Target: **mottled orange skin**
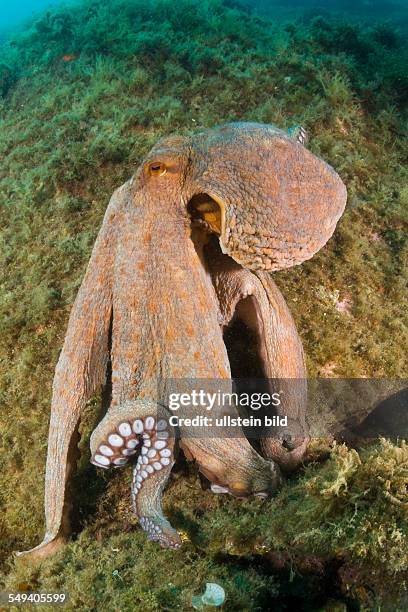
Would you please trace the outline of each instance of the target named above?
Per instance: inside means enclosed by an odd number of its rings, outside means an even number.
[[[91,438],[92,453],[121,419],[145,417],[154,406],[166,414],[167,379],[230,379],[230,366],[222,332],[239,305],[246,325],[263,330],[262,356],[266,377],[306,379],[302,347],[290,313],[268,272],[301,263],[321,248],[330,237],[346,203],[346,190],[334,170],[276,127],[256,124],[232,124],[187,137],[168,137],[157,144],[142,163],[133,178],[115,192],[108,207],[84,279],[71,312],[67,333],[54,378],[45,485],[46,534],[43,543],[31,551],[40,556],[50,553],[68,535],[69,478],[76,454],[76,433],[81,411],[91,395],[105,384],[108,359],[112,365],[112,396],[110,408]],[[289,452],[275,439],[261,441],[263,457],[254,450],[243,434],[213,438],[189,436],[180,428],[180,447],[211,481],[238,496],[273,493],[280,481],[279,463],[285,470],[301,462],[307,439],[305,423],[306,389],[303,385],[300,393],[288,395],[280,411],[290,417],[293,434]],[[196,194],[207,194],[220,205],[221,214],[219,242],[224,255],[205,244],[201,249],[193,239],[189,203]],[[178,536],[161,514],[160,495],[174,462],[145,481],[138,497],[136,512],[161,524],[169,542],[176,542]],[[164,165],[164,174],[151,174],[152,162]]]

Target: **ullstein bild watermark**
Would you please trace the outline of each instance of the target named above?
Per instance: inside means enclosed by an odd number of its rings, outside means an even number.
[[[205,415],[197,415],[194,417],[181,417],[173,415],[168,419],[171,426],[178,426],[182,425],[188,427],[252,427],[286,427],[288,424],[288,416],[277,416],[269,417],[265,414],[262,418],[258,418],[251,415],[247,417],[225,415],[213,418]]]

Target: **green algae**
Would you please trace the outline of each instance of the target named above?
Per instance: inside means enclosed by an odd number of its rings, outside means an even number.
[[[188,610],[191,597],[209,581],[219,583],[227,593],[225,606],[227,610],[286,609],[287,600],[305,605],[305,609],[316,609],[324,594],[318,588],[300,599],[295,590],[313,586],[309,573],[335,562],[346,572],[344,592],[370,610],[389,597],[396,610],[399,597],[407,587],[408,573],[406,507],[394,501],[405,498],[408,473],[408,448],[406,444],[394,445],[382,439],[374,448],[358,453],[339,444],[331,448],[329,461],[309,465],[300,477],[287,483],[273,500],[233,500],[201,490],[194,471],[176,471],[164,497],[165,512],[183,535],[184,547],[176,552],[162,551],[154,544],[148,543],[131,514],[126,478],[116,474],[110,479],[99,510],[89,520],[77,539],[39,567],[18,562],[5,578],[5,588],[33,590],[64,590],[70,593],[70,609],[125,609],[132,606],[149,610],[178,609]],[[276,570],[277,562],[291,567],[291,579]]]
[[[70,310],[111,192],[133,173],[143,155],[160,136],[176,131],[182,133],[228,121],[249,120],[272,122],[283,128],[304,124],[311,136],[309,147],[335,167],[347,184],[350,202],[333,239],[316,257],[297,268],[274,275],[294,315],[304,343],[310,375],[406,377],[407,368],[408,199],[405,140],[406,118],[406,49],[391,27],[366,27],[320,19],[283,26],[222,5],[218,0],[169,2],[111,1],[81,3],[76,9],[52,9],[0,50],[0,254],[1,266],[0,327],[0,393],[2,409],[0,416],[0,555],[8,588],[25,582],[36,588],[66,587],[71,593],[72,606],[93,609],[96,600],[121,610],[141,601],[147,610],[183,608],[208,581],[220,582],[227,592],[226,609],[249,609],[252,600],[263,610],[269,597],[278,597],[282,579],[264,566],[267,554],[287,552],[294,571],[310,556],[338,559],[351,573],[347,585],[373,590],[377,598],[385,597],[388,579],[398,592],[406,579],[406,527],[403,508],[385,496],[383,459],[401,452],[389,443],[364,451],[348,473],[341,461],[353,461],[352,451],[337,446],[329,463],[316,464],[288,483],[273,502],[219,500],[198,489],[194,473],[172,481],[165,499],[177,527],[186,530],[191,541],[181,553],[161,553],[133,525],[128,502],[127,475],[97,476],[88,462],[87,440],[99,402],[89,404],[83,428],[76,522],[81,537],[39,569],[12,566],[11,552],[40,542],[42,527],[43,480],[52,376]],[[400,500],[398,475],[390,479],[390,494]],[[346,483],[336,491],[338,473]],[[123,581],[111,574],[117,569]],[[369,485],[369,497],[361,498]]]

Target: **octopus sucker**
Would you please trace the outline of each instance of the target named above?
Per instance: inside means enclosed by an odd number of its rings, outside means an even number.
[[[93,463],[98,466],[103,467],[107,467],[110,465],[110,461],[107,457],[102,455],[96,454],[93,460]]]
[[[127,437],[131,435],[132,433],[132,429],[129,423],[128,422],[124,422],[119,425],[118,430],[119,434],[123,436],[123,437]]]
[[[143,421],[139,419],[136,419],[133,423],[133,431],[137,434],[139,434],[143,432]]]
[[[101,454],[107,456],[105,457],[109,457],[113,456],[114,452],[109,446],[105,445],[101,445],[98,450]]]
[[[161,493],[167,482],[174,463],[174,449],[175,437],[167,416],[167,411],[161,406],[149,401],[139,401],[124,403],[108,413],[93,433],[91,439],[92,461],[98,468],[121,467],[132,461],[133,465],[131,488],[131,494],[133,509],[143,529],[156,535],[155,539],[164,547],[176,548],[181,542],[177,532],[163,515],[161,504]],[[102,454],[102,450],[108,451],[108,456]],[[129,450],[129,443],[132,447],[136,443],[135,448]]]
[[[206,429],[178,427],[179,447],[188,460],[195,461],[216,492],[229,492],[236,497],[272,495],[282,482],[282,472],[296,469],[305,455],[308,438],[305,418],[307,402],[305,360],[301,341],[285,301],[270,273],[300,264],[314,255],[329,240],[346,205],[346,187],[332,167],[304,148],[305,134],[300,129],[290,134],[272,125],[253,123],[232,123],[184,136],[164,138],[147,153],[133,177],[112,195],[83,280],[71,312],[65,338],[54,376],[45,483],[45,535],[42,543],[28,552],[40,557],[53,553],[70,535],[71,481],[78,455],[79,423],[88,400],[99,390],[110,390],[112,399],[105,416],[91,435],[91,462],[102,470],[134,464],[131,493],[135,511],[149,538],[168,548],[180,547],[179,535],[163,515],[160,499],[174,463],[175,432],[169,424],[169,380],[219,380],[231,390],[237,362],[248,362],[248,355],[241,360],[240,346],[231,344],[228,334],[237,322],[250,333],[261,378],[282,381],[284,399],[276,411],[278,416],[287,416],[288,430],[268,432],[255,451],[242,428],[221,427],[216,436]],[[191,415],[191,407],[181,407],[180,416]],[[232,414],[238,416],[238,406],[231,406]],[[245,369],[241,378],[251,377]]]
[[[160,428],[155,427],[155,420],[153,416],[148,416],[143,419],[137,419],[133,421],[133,428],[131,423],[127,422],[121,422],[118,426],[116,432],[111,432],[107,437],[97,448],[95,454],[91,457],[91,462],[98,467],[121,466],[128,462],[128,458],[132,457],[139,452],[138,462],[142,464],[147,463],[150,458],[158,458],[164,465],[168,465],[171,454],[170,449],[166,448],[168,441],[169,433],[166,429],[168,426],[168,421],[162,418],[160,422]],[[146,454],[148,459],[143,459]]]
[[[219,485],[212,483],[210,489],[211,487],[211,491],[216,494],[220,494],[229,493],[229,492],[228,488],[219,486]]]
[[[140,518],[140,523],[143,529],[147,534],[149,541],[158,541],[163,548],[177,549],[181,547],[181,540],[177,541],[178,540],[169,540],[163,529],[150,518],[144,516]]]

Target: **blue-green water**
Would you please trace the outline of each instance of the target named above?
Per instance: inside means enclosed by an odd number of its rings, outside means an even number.
[[[61,0],[20,0],[17,4],[0,0],[0,41],[7,36],[7,34],[17,30],[28,21],[34,19],[40,14],[51,7],[63,4],[69,4],[69,2],[62,3]]]
[[[243,0],[242,4],[246,4],[261,15],[266,15],[271,18],[282,20],[301,18],[311,18],[318,15],[340,19],[344,21],[356,21],[368,23],[388,22],[398,29],[404,31],[408,30],[408,0],[288,0]]]
[[[59,3],[54,0],[22,0],[17,3],[0,3],[0,29],[7,29],[31,17],[49,6],[59,4]]]
[[[289,18],[303,14],[333,14],[344,18],[353,17],[368,21],[375,19],[382,20],[391,20],[402,24],[408,21],[408,0],[291,0],[287,1],[281,0],[226,0],[227,5],[248,6],[262,14],[278,18]],[[0,2],[0,32],[9,31],[47,8],[61,4],[60,0],[21,0],[17,3]]]

